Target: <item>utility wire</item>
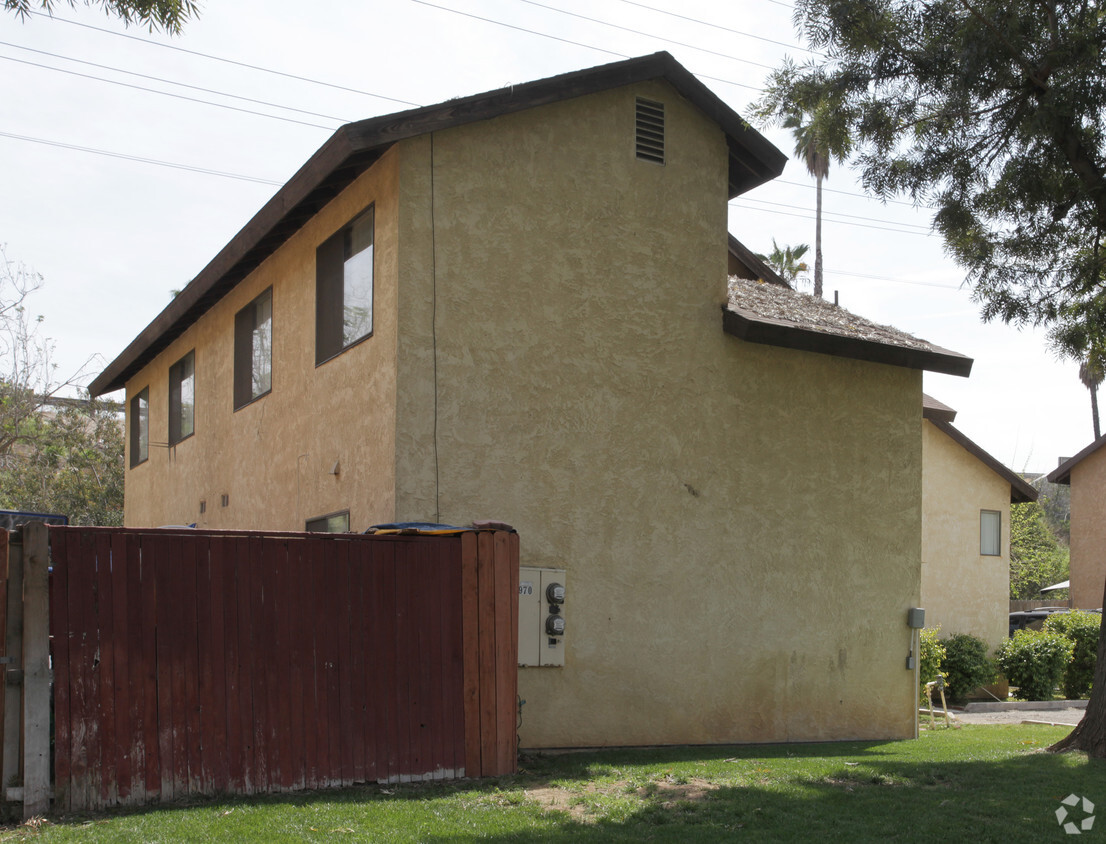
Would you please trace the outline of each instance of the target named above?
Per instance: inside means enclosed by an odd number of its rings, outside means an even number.
[[[0,46],[5,46],[49,57],[148,80],[176,86],[205,93],[217,95],[255,104],[276,108],[343,123],[352,122],[348,119],[309,111],[266,101],[250,98],[154,76],[35,49],[7,42],[0,41]],[[41,65],[36,66],[54,70],[60,69]],[[89,77],[96,79],[100,77]]]
[[[182,170],[201,174],[217,176],[272,186],[282,186],[282,182],[172,162],[141,157],[112,151],[81,146],[45,139],[14,134],[0,131],[1,137],[76,151],[100,155],[113,158]]]
[[[422,104],[298,75],[192,50],[173,44],[169,44],[68,19],[45,13],[32,11],[31,14],[74,26],[85,28],[117,37],[129,39],[150,45],[257,71],[360,95],[371,97],[418,108]]]
[[[645,32],[562,9],[532,0],[517,0],[523,3],[612,28],[625,32],[661,41],[723,58],[748,64],[763,69],[774,70],[774,67],[747,59],[678,41],[665,37]]]
[[[41,64],[8,56],[0,56],[0,59],[21,64],[49,70],[78,77],[107,83],[127,88],[156,94],[195,103],[208,105],[250,115],[254,115],[329,131],[333,131],[334,127],[317,124],[229,105],[145,87],[128,83]]]
[[[832,222],[837,224],[891,232],[926,237],[933,237],[933,232],[914,231],[894,228],[844,220],[823,219],[827,222]],[[769,208],[756,208],[744,206],[737,202],[730,202],[729,206],[742,210],[752,211],[760,213],[769,213],[809,220],[815,219],[809,214],[803,214],[777,210]]]
[[[627,59],[633,56],[604,48],[575,41],[524,27],[511,24],[428,2],[428,0],[411,0],[411,2],[495,25],[584,48]],[[752,85],[712,76],[696,73],[697,77],[737,87],[749,89],[759,93],[763,90]]]
[[[626,4],[667,15],[676,18],[702,25],[730,33],[762,41],[787,48],[815,54],[815,51],[795,45],[752,34],[674,12],[631,0],[618,0]],[[787,8],[792,8],[790,5],[776,0],[767,0]]]
[[[833,211],[826,212],[822,214],[829,214],[834,216],[877,223],[883,223],[920,229],[928,233],[930,226],[899,221],[882,219]],[[752,202],[803,211],[808,210],[801,206],[785,203],[747,197],[743,201]]]

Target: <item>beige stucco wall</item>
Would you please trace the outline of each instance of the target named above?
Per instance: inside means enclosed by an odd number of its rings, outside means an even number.
[[[904,667],[911,641],[905,611],[919,601],[921,479],[920,372],[744,343],[722,332],[726,261],[726,145],[722,133],[664,85],[652,83],[442,132],[405,146],[402,158],[400,338],[396,517],[464,523],[473,518],[501,518],[520,529],[523,564],[567,569],[567,663],[563,669],[521,669],[522,744],[536,746],[906,737],[913,734],[914,675]],[[669,161],[664,168],[633,157],[633,96],[638,92],[667,104]]]
[[[158,357],[127,383],[127,398],[150,386],[151,444],[149,461],[127,471],[125,521],[128,526],[193,523],[205,528],[302,530],[307,519],[349,508],[353,530],[394,517],[394,434],[396,379],[396,314],[398,263],[398,165],[394,150],[357,180]],[[315,249],[321,242],[375,202],[374,335],[317,368],[314,360],[315,306]],[[272,391],[237,411],[233,409],[234,314],[271,285],[273,289]],[[196,349],[196,434],[171,448],[165,445],[168,438],[168,369],[191,349]],[[336,462],[340,474],[330,474]]]
[[[1106,510],[1106,449],[1101,449],[1085,458],[1073,467],[1070,477],[1071,498],[1070,577],[1072,606],[1081,609],[1097,609],[1103,607],[1104,583],[1106,579],[1106,519],[1102,518]]]
[[[197,434],[171,451],[153,448],[150,463],[127,473],[127,524],[142,525],[199,520],[204,527],[300,529],[307,517],[349,507],[354,530],[376,521],[503,519],[521,531],[522,564],[568,570],[566,667],[520,670],[524,746],[592,745],[910,737],[914,734],[914,673],[904,667],[911,641],[905,611],[920,602],[921,508],[921,374],[910,370],[746,343],[723,334],[720,307],[725,298],[727,148],[722,131],[662,83],[645,83],[403,141],[250,276],[244,284],[127,385],[130,391],[151,384],[153,439],[165,440],[168,367],[191,347],[197,348]],[[313,360],[314,248],[373,200],[376,204],[376,335],[318,370]],[[274,377],[272,394],[235,413],[230,410],[233,314],[269,284],[274,286]],[[668,163],[662,167],[633,158],[634,94],[664,101],[668,111]],[[195,512],[200,499],[209,502],[206,520]]]
[[[927,420],[923,420],[922,604],[926,610],[926,627],[940,627],[940,636],[969,633],[982,638],[993,650],[1007,638],[1009,605],[1010,484]],[[980,510],[998,511],[1001,515],[1001,556],[980,555]]]

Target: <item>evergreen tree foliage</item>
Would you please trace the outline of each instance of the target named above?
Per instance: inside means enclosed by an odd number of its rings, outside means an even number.
[[[1106,292],[1099,244],[1106,233],[1106,62],[1106,20],[1099,5],[1081,0],[924,0],[797,0],[794,19],[818,57],[803,66],[788,62],[771,76],[760,108],[770,112],[822,101],[833,103],[837,131],[850,137],[865,189],[877,196],[905,195],[936,209],[935,224],[952,256],[967,270],[967,280],[987,319],[1050,325],[1059,348],[1077,356],[1106,338]]]
[[[187,21],[199,15],[199,4],[193,0],[84,0],[85,6],[100,5],[107,15],[118,17],[128,26],[133,23],[145,26],[151,31],[161,30],[173,35],[178,35]],[[4,0],[5,11],[13,12],[24,21],[34,10],[36,6],[51,15],[56,4],[54,0]],[[69,6],[75,6],[78,0],[68,0]]]

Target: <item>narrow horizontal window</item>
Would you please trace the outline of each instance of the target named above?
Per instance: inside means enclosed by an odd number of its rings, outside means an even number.
[[[311,519],[306,522],[306,532],[348,533],[350,529],[350,524],[349,511],[347,510]]]

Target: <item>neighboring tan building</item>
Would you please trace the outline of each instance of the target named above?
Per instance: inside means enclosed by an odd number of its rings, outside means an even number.
[[[927,627],[940,627],[941,637],[967,632],[984,640],[991,649],[999,647],[1009,634],[1009,594],[1010,504],[1037,500],[1037,491],[1026,481],[1000,463],[952,425],[956,411],[925,394],[923,398],[923,437],[922,560],[921,593]]]
[[[126,522],[135,526],[196,522],[202,528],[361,530],[381,522],[503,520],[520,531],[522,566],[556,570],[565,591],[565,635],[551,637],[563,666],[520,668],[521,744],[531,747],[904,738],[914,736],[916,694],[907,611],[920,602],[922,435],[917,420],[923,369],[967,375],[972,361],[778,285],[727,278],[727,201],[779,174],[786,158],[668,55],[663,53],[344,126],[95,381],[94,394],[126,387],[129,420]],[[527,573],[527,597],[545,593]]]
[[[1101,609],[1104,605],[1104,585],[1106,581],[1106,465],[1106,435],[1093,442],[1073,457],[1063,460],[1057,468],[1046,477],[1050,483],[1070,485],[1070,605],[1076,609]]]

